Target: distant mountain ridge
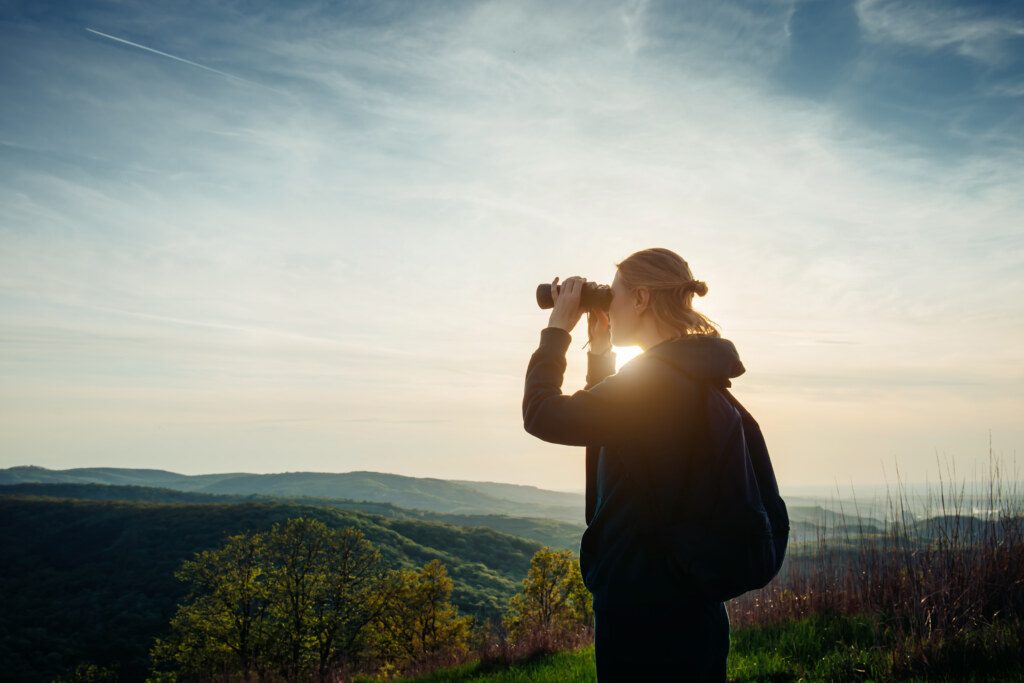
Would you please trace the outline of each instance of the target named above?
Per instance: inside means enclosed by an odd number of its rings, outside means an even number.
[[[364,471],[342,473],[296,472],[257,474],[243,472],[191,475],[156,469],[96,467],[53,470],[37,466],[17,466],[0,470],[0,485],[31,483],[91,483],[124,486],[147,486],[201,493],[242,495],[253,494],[287,497],[311,497],[387,503],[401,507],[440,513],[466,515],[501,515],[545,518],[581,524],[584,517],[584,495],[504,483],[412,477],[394,474]]]
[[[564,547],[573,548],[573,535],[581,536],[584,526],[584,494],[507,483],[418,477],[368,471],[356,471],[344,473],[298,472],[259,474],[241,472],[189,475],[158,469],[100,467],[53,470],[37,466],[18,466],[0,470],[0,487],[21,484],[99,484],[111,486],[138,486],[209,495],[277,497],[310,504],[323,504],[350,509],[361,509],[391,516],[407,514],[462,525],[478,525]],[[821,528],[831,528],[833,532],[847,530],[880,530],[889,511],[887,501],[869,498],[852,501],[845,497],[784,494],[794,525],[794,539],[814,539]],[[920,521],[942,512],[932,510],[918,517]],[[87,498],[116,498],[121,496],[108,493]],[[402,509],[400,513],[379,508],[386,505]],[[549,530],[542,527],[546,519],[555,523]],[[63,493],[69,497],[82,497],[83,492]],[[986,502],[966,500],[968,515],[972,504]]]

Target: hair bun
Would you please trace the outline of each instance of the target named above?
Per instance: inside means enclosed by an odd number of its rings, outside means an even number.
[[[708,288],[705,282],[696,279],[689,281],[688,286],[697,295],[702,297],[706,295],[708,291]]]

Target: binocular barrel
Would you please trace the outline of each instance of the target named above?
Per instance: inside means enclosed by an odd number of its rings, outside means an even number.
[[[580,309],[599,309],[608,312],[612,297],[611,286],[588,281],[583,284],[580,300]],[[551,291],[552,283],[543,283],[537,287],[536,298],[538,305],[541,309],[553,308],[554,304]],[[556,290],[560,296],[562,285],[555,285]]]

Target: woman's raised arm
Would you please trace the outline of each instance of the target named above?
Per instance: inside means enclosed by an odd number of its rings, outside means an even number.
[[[611,373],[600,379],[588,372],[588,387],[566,396],[561,391],[566,365],[565,355],[572,336],[560,327],[548,327],[541,330],[541,343],[531,357],[527,370],[523,403],[524,428],[528,433],[548,442],[574,446],[605,445],[629,441],[642,432],[653,412],[651,401],[655,399],[637,372]]]

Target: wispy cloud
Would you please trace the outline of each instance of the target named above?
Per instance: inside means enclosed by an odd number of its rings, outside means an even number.
[[[999,63],[1012,56],[1008,43],[1024,36],[1024,22],[1012,16],[1002,16],[991,12],[991,7],[985,4],[910,1],[906,0],[859,0],[856,5],[857,13],[868,34],[873,37],[932,50],[949,48],[966,57],[989,63]]]
[[[264,85],[218,69],[144,45],[86,27],[86,31],[104,38],[177,61],[206,71],[220,75],[238,82],[259,87],[269,87]]]

